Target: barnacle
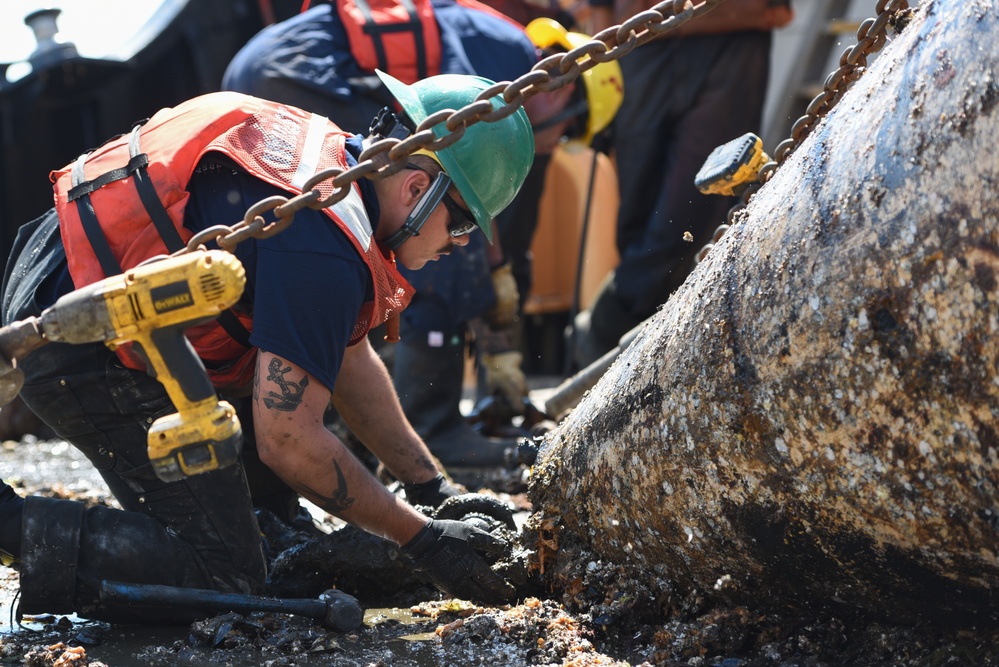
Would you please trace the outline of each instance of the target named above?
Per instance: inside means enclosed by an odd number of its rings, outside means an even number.
[[[538,570],[540,574],[545,574],[545,562],[550,559],[554,560],[558,550],[558,544],[557,517],[547,517],[541,521],[537,531],[537,535],[536,562],[532,560],[528,567],[529,571]]]

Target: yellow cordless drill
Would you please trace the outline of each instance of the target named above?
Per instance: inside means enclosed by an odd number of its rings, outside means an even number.
[[[64,295],[38,316],[0,328],[0,351],[8,362],[0,373],[6,375],[7,391],[24,381],[15,361],[48,342],[82,343],[105,342],[112,351],[128,341],[138,346],[148,362],[149,372],[163,384],[178,413],[155,420],[148,433],[148,454],[158,477],[168,482],[235,463],[241,444],[241,427],[231,404],[219,400],[201,361],[183,330],[211,319],[237,302],[245,287],[245,271],[236,256],[221,250],[200,250],[186,254],[152,261]]]

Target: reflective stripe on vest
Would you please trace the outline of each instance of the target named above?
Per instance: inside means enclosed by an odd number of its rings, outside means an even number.
[[[301,192],[306,182],[318,172],[321,153],[330,122],[327,118],[314,113],[309,119],[304,146],[297,169],[291,180],[292,185]]]
[[[354,238],[359,246],[366,252],[370,250],[373,232],[371,224],[367,216],[367,212],[357,187],[351,187],[348,195],[343,199],[330,207]]]

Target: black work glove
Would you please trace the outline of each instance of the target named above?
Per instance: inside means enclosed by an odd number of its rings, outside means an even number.
[[[441,473],[438,476],[426,482],[406,484],[403,485],[407,502],[414,506],[420,505],[435,508],[439,507],[447,498],[461,495],[461,492],[449,483]]]
[[[403,552],[412,558],[417,568],[426,574],[435,586],[452,596],[467,600],[496,603],[512,600],[517,592],[512,586],[493,571],[478,552],[496,555],[504,552],[508,545],[504,540],[464,522],[451,520],[431,520],[415,537],[402,547]]]

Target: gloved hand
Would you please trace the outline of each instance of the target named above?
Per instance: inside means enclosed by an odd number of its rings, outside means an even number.
[[[461,492],[449,483],[441,473],[434,478],[424,483],[403,484],[407,502],[411,505],[419,505],[437,508],[448,498],[461,495]]]
[[[519,351],[507,351],[494,354],[483,353],[479,358],[485,372],[485,377],[488,390],[491,395],[497,395],[507,401],[516,414],[523,414],[523,400],[527,395],[527,385],[525,375],[521,367],[523,356]]]
[[[417,568],[426,574],[434,585],[450,595],[461,599],[495,603],[513,600],[517,590],[493,571],[478,552],[495,555],[503,553],[509,546],[504,540],[461,521],[432,519],[409,542],[402,546],[402,551],[412,558]]]
[[[511,264],[507,262],[492,270],[491,275],[492,283],[497,300],[487,314],[487,320],[494,329],[502,329],[511,326],[518,321],[520,295],[512,271]]]

